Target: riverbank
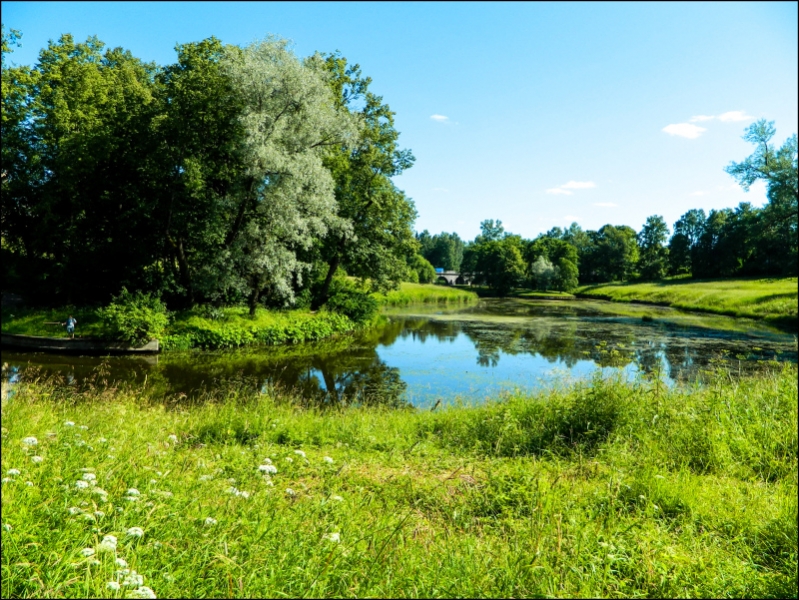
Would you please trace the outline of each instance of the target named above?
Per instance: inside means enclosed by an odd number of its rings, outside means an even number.
[[[574,292],[577,296],[621,302],[637,302],[667,306],[685,310],[705,312],[738,317],[760,319],[782,328],[796,331],[799,324],[797,317],[798,288],[797,277],[776,279],[742,279],[696,280],[685,278],[664,280],[659,282],[598,284],[580,287]]]
[[[533,396],[509,396],[481,407],[432,412],[373,408],[301,409],[289,398],[260,394],[234,385],[199,404],[183,405],[151,395],[146,387],[104,390],[89,384],[61,389],[48,383],[20,384],[2,407],[3,596],[21,597],[91,597],[124,595],[124,590],[144,585],[160,597],[397,596],[428,597],[528,596],[779,597],[795,595],[797,583],[797,374],[795,366],[732,383],[722,374],[703,388],[668,388],[656,382],[627,383],[610,379],[557,387]],[[127,582],[134,586],[115,593],[106,585]]]
[[[430,284],[418,284],[402,282],[399,290],[390,291],[384,294],[376,293],[371,295],[383,306],[403,306],[413,304],[468,304],[477,302],[479,298],[475,292],[461,288]]]

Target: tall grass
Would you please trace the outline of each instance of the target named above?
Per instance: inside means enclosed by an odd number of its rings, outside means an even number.
[[[799,293],[797,278],[766,279],[694,280],[685,278],[645,283],[625,283],[584,286],[576,291],[577,295],[627,302],[634,301],[666,305],[681,309],[702,311],[739,317],[762,319],[793,329],[797,327],[797,308]]]
[[[147,388],[77,387],[36,380],[16,385],[2,407],[2,597],[122,597],[139,584],[113,592],[107,582],[126,582],[122,568],[135,570],[158,597],[502,596],[796,597],[797,584],[797,370],[792,366],[735,382],[721,373],[705,387],[669,388],[655,380],[600,379],[558,387],[535,395],[513,394],[483,406],[431,412],[360,407],[322,409],[300,408],[288,398],[246,391],[235,381],[191,405],[152,394]],[[119,538],[115,551],[97,552],[107,534]],[[142,538],[126,534],[133,526],[143,529]],[[115,566],[116,557],[126,560],[128,567]]]
[[[478,295],[472,291],[442,285],[402,283],[400,289],[392,291],[385,294],[377,293],[372,295],[381,305],[392,306],[401,306],[413,304],[468,304],[478,301]]]

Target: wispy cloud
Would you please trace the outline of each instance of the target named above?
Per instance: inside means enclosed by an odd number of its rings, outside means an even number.
[[[748,115],[743,111],[729,111],[718,116],[718,119],[723,122],[735,122],[752,120],[755,118]]]
[[[555,188],[546,189],[546,193],[552,194],[571,195],[574,193],[569,190],[580,189],[587,189],[596,187],[595,183],[591,181],[581,182],[572,180]]]
[[[614,203],[609,202],[606,202],[602,203],[594,203],[594,206],[603,207],[618,207],[618,205]]]
[[[701,127],[688,123],[681,123],[677,124],[669,124],[661,130],[671,135],[674,135],[691,139],[697,139],[702,133],[706,131],[706,128]]]
[[[430,120],[431,119],[438,122],[445,122],[449,120],[449,117],[442,115],[438,114],[434,114],[430,116]]]

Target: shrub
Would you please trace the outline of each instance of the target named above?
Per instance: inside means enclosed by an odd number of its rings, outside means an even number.
[[[165,304],[158,298],[141,292],[131,294],[124,286],[119,296],[114,297],[108,306],[99,310],[99,315],[112,338],[124,341],[132,345],[142,344],[161,335],[168,324],[168,317]]]
[[[378,309],[378,303],[370,294],[357,288],[355,284],[345,279],[336,279],[331,283],[330,294],[325,306],[328,310],[345,315],[355,323],[366,323],[374,317]]]

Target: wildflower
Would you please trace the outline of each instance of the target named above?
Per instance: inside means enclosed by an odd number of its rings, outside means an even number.
[[[63,424],[66,426],[70,426],[69,427],[75,426],[75,423],[71,421],[67,421]]]
[[[292,497],[296,496],[296,492],[292,489],[291,488],[287,488],[285,492],[287,495]]]
[[[155,472],[158,477],[163,477],[163,473],[161,471],[157,471]]]
[[[26,486],[31,487],[34,485],[32,481],[26,481],[25,484]]]
[[[82,516],[84,520],[89,521],[96,521],[95,516],[89,513],[84,513]]]
[[[79,514],[83,512],[82,509],[73,506],[68,509],[69,514],[74,515],[75,515]]]
[[[112,552],[116,550],[117,546],[117,538],[112,535],[106,535],[101,542],[97,547],[97,552]]]
[[[99,444],[100,443],[107,443],[108,440],[106,438],[102,437],[98,439]]]
[[[36,463],[40,463],[44,461],[43,457],[36,455],[31,457],[32,462]]]
[[[128,565],[127,561],[123,558],[119,557],[120,558],[116,558],[115,563],[118,566],[123,568],[128,566]]]
[[[268,474],[276,474],[277,472],[277,468],[270,464],[263,464],[258,467],[259,470]]]
[[[38,444],[38,442],[37,438],[30,436],[22,439],[22,443],[29,446],[34,446]]]
[[[139,490],[138,490],[135,488],[131,488],[127,490],[126,494],[129,496],[139,496],[140,494]]]
[[[131,570],[129,574],[127,574],[122,584],[123,586],[128,587],[139,587],[143,585],[143,575],[138,574],[135,570]]]
[[[144,533],[142,529],[139,527],[132,527],[127,530],[126,534],[129,536],[136,537],[142,537]]]
[[[329,464],[333,464],[334,462],[334,461],[331,457],[327,456],[323,457],[324,462],[325,462]]]
[[[286,457],[285,460],[286,462],[291,463],[293,462],[293,459],[290,457]]]
[[[81,425],[80,424],[79,429],[83,430],[87,430],[88,428],[89,427],[85,425]]]
[[[127,501],[131,502],[135,502],[139,500],[139,498],[135,496],[126,496],[123,498]]]
[[[11,525],[6,523],[5,522],[2,526],[3,530],[7,532],[11,532],[13,529]]]
[[[238,495],[246,499],[249,498],[250,494],[250,493],[246,491],[242,491],[237,494]]]
[[[117,578],[121,577],[126,576],[130,573],[130,569],[126,568],[122,568],[124,569],[118,569],[115,574]]]
[[[96,511],[95,510],[94,514],[96,518],[100,519],[105,517],[105,513],[102,511],[98,511],[100,510]]]
[[[326,535],[325,538],[326,539],[332,542],[339,543],[340,541],[340,535],[338,532],[334,532]]]
[[[106,586],[109,590],[115,591],[119,591],[121,586],[118,582],[114,581],[109,581]]]
[[[274,484],[270,479],[266,479],[265,483],[267,484],[265,485],[272,486],[273,488]]]
[[[12,480],[14,479],[7,477],[3,478],[2,479],[2,483],[6,483],[14,481]]]
[[[155,479],[150,479],[149,482],[152,486],[152,484],[157,484],[157,480]]]
[[[102,564],[101,561],[97,560],[96,558],[92,558],[92,559],[88,561],[89,565],[95,566],[99,566]]]
[[[332,501],[341,502],[343,501],[343,498],[339,495],[334,495],[330,498]]]
[[[293,452],[297,455],[303,457],[301,458],[306,458],[306,455],[304,451],[300,450],[296,450]]]
[[[218,521],[212,517],[207,517],[203,523],[207,526],[211,526],[215,525],[219,522]]]
[[[171,433],[168,437],[168,440],[176,444],[178,443],[178,438],[176,435],[172,434]]]
[[[15,476],[20,475],[20,471],[18,469],[12,468],[7,471],[7,474],[11,476]]]
[[[87,472],[83,474],[82,479],[88,481],[95,481],[97,476],[93,473]]]
[[[79,480],[75,482],[75,487],[79,488],[80,489],[85,489],[89,487],[89,483],[83,480]]]
[[[267,464],[269,465],[273,464],[271,459],[267,457],[268,458],[263,459],[263,464]]]
[[[201,482],[208,481],[214,478],[213,477],[212,475],[205,474],[207,475],[204,475],[200,476],[198,480]]]
[[[97,495],[103,496],[107,496],[108,492],[103,489],[99,487],[94,487],[91,493]]]
[[[134,598],[153,599],[157,598],[157,597],[152,589],[146,586],[142,586],[130,594],[130,597]]]
[[[227,481],[232,484],[234,484],[236,483],[236,479],[234,478],[229,478]]]
[[[94,556],[95,552],[96,551],[92,548],[87,547],[81,550],[81,554],[86,557]]]

